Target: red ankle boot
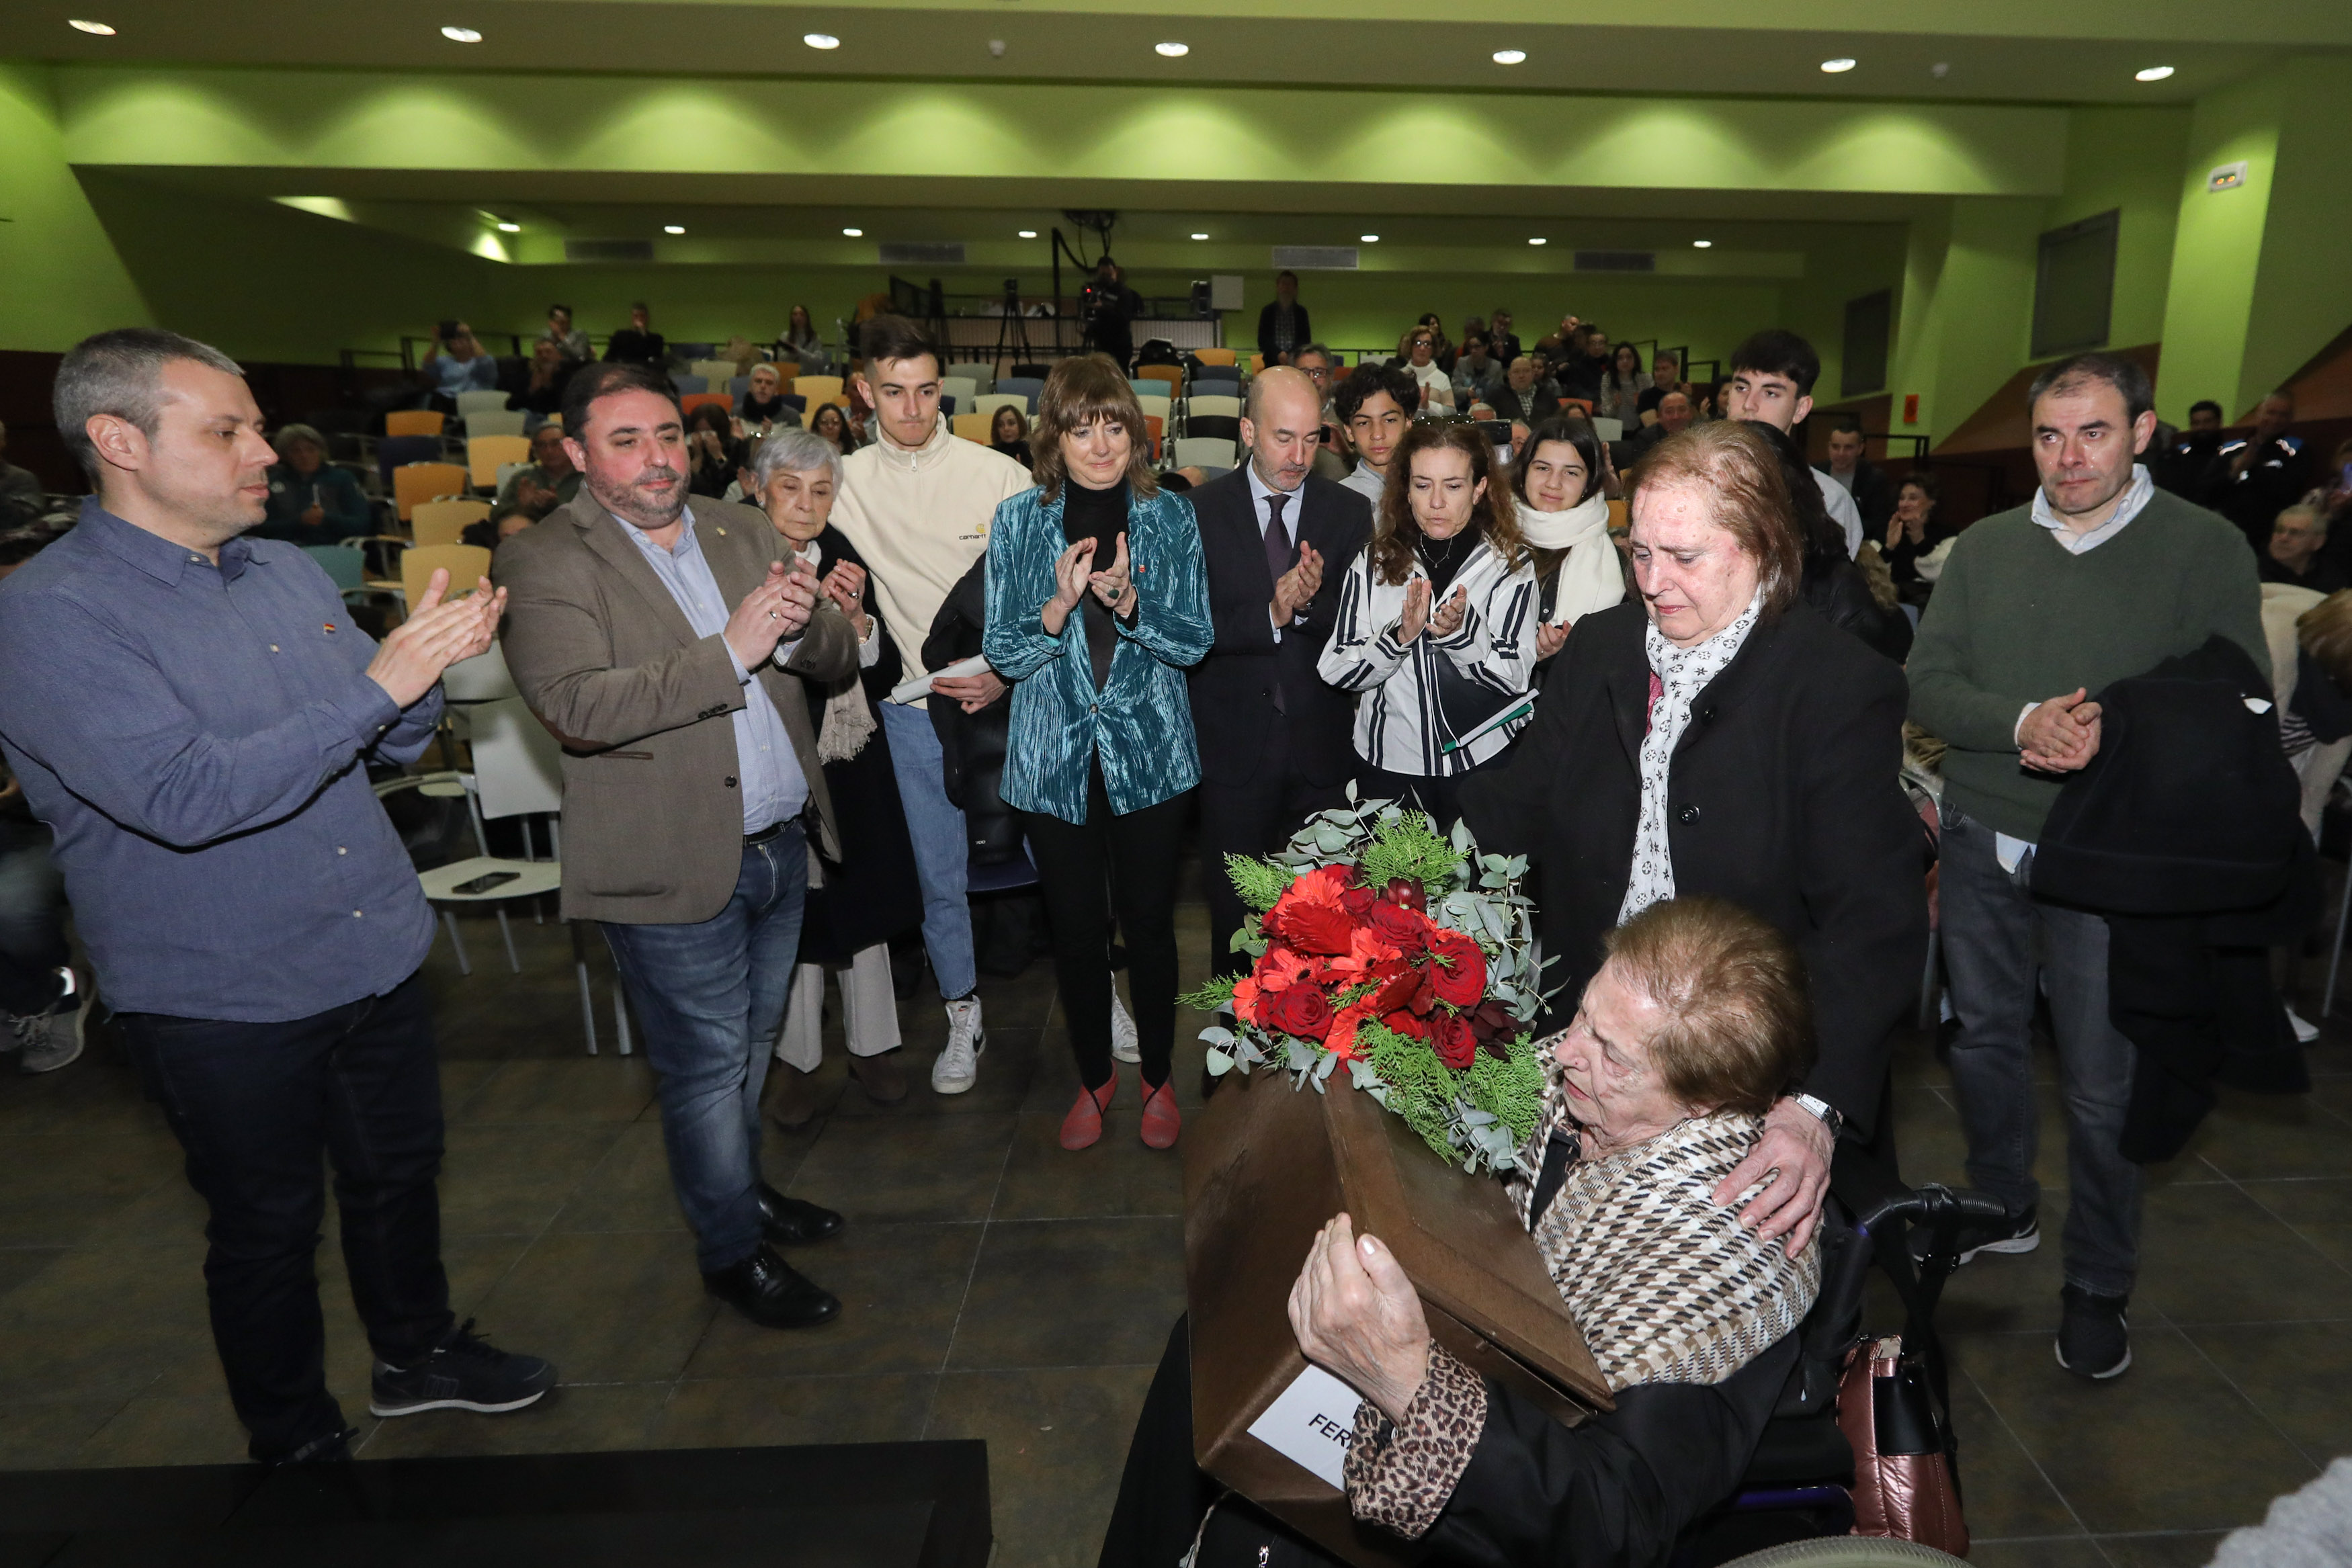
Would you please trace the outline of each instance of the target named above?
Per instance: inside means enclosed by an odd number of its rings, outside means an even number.
[[[1089,1090],[1082,1086],[1072,1108],[1066,1114],[1059,1134],[1061,1147],[1072,1151],[1086,1149],[1099,1140],[1103,1126],[1103,1116],[1115,1097],[1118,1080],[1116,1072],[1097,1089]]]

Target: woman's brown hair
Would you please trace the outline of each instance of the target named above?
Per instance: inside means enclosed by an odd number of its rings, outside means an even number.
[[[1608,960],[1624,982],[1654,1003],[1665,1017],[1646,1045],[1667,1091],[1687,1106],[1760,1115],[1800,1081],[1814,1061],[1814,1030],[1802,959],[1788,937],[1765,919],[1727,900],[1704,895],[1685,895],[1653,904],[1602,938]]]
[[[1485,485],[1485,490],[1472,508],[1473,524],[1479,537],[1507,560],[1516,563],[1527,554],[1509,488],[1496,481],[1491,442],[1477,424],[1465,423],[1415,423],[1408,430],[1390,459],[1388,481],[1378,507],[1375,533],[1369,548],[1381,581],[1392,585],[1406,581],[1410,574],[1419,527],[1412,514],[1409,497],[1413,457],[1427,452],[1451,450],[1467,455],[1473,486]]]
[[[1159,489],[1150,465],[1150,439],[1146,418],[1124,371],[1106,354],[1067,356],[1053,367],[1038,400],[1038,421],[1031,439],[1033,473],[1048,502],[1059,497],[1066,475],[1061,450],[1062,437],[1106,418],[1124,427],[1130,438],[1130,455],[1125,477],[1133,496],[1148,499]]]
[[[1720,421],[1693,426],[1663,441],[1635,467],[1628,495],[1628,514],[1638,520],[1640,496],[1650,490],[1686,485],[1705,490],[1711,498],[1710,521],[1728,533],[1758,563],[1764,609],[1769,614],[1786,610],[1799,596],[1804,550],[1779,455],[1762,435],[1740,421]]]

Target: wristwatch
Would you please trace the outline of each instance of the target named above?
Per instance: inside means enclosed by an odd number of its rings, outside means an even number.
[[[1833,1143],[1841,1134],[1845,1121],[1843,1115],[1827,1102],[1809,1093],[1800,1092],[1790,1097],[1796,1104],[1822,1121],[1828,1129]]]

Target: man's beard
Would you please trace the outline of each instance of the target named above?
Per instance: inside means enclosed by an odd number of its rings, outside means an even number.
[[[612,491],[590,479],[585,481],[601,504],[619,517],[644,531],[658,531],[679,520],[691,496],[684,476],[663,466],[641,471],[639,479],[667,475],[676,481],[667,501],[658,501],[643,494],[635,484]]]

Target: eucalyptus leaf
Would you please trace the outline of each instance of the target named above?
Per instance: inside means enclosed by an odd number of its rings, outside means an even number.
[[[1198,1038],[1213,1046],[1230,1046],[1235,1038],[1231,1030],[1222,1026],[1212,1026],[1200,1031]]]
[[[1205,1054],[1206,1070],[1213,1076],[1223,1076],[1236,1065],[1234,1057],[1221,1050],[1212,1048]]]

